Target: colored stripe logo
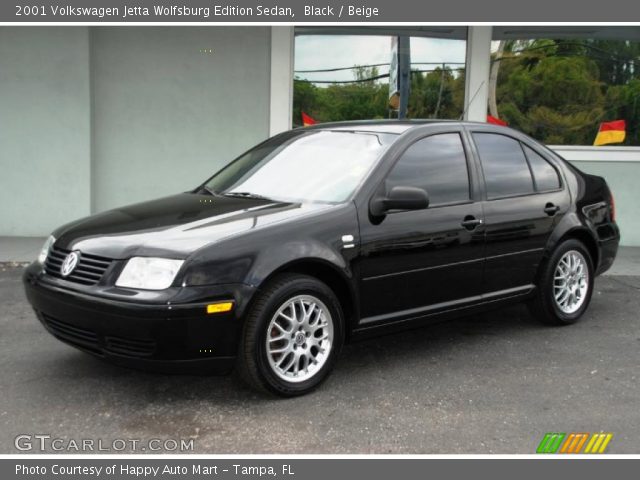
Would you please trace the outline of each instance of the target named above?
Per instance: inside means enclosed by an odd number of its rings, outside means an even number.
[[[613,436],[613,433],[596,433],[592,434],[583,432],[579,433],[568,433],[551,432],[545,434],[535,453],[544,454],[553,454],[557,453],[564,454],[576,454],[580,453],[589,454],[601,454],[605,452]]]

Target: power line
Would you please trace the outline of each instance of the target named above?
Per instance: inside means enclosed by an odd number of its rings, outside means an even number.
[[[314,73],[331,72],[348,70],[352,70],[360,68],[368,68],[384,66],[389,66],[391,63],[377,63],[379,64],[356,65],[348,67],[339,67],[323,69],[309,70],[294,70],[295,73]],[[411,65],[444,65],[442,64],[451,65],[464,65],[466,62],[412,62]]]
[[[518,59],[518,55],[523,53],[532,52],[539,50],[556,49],[563,47],[577,47],[584,48],[598,54],[593,57],[605,61],[615,62],[625,65],[635,66],[636,59],[632,58],[626,58],[620,55],[586,43],[572,42],[564,42],[559,43],[531,46],[508,52],[497,58],[492,58],[491,62],[507,60]],[[565,57],[576,56],[583,57],[584,54],[577,52],[563,52],[561,53],[555,52],[547,55],[547,57],[555,56],[556,57]]]
[[[381,74],[376,76],[361,79],[347,80],[312,80],[304,78],[295,78],[294,81],[323,84],[343,84],[360,83],[364,83],[373,81],[384,78],[388,78],[390,74]],[[411,70],[411,74],[422,73],[427,73],[434,72],[440,70],[445,71],[442,69],[415,69]]]
[[[369,82],[384,78],[388,78],[390,74],[383,74],[379,75],[362,79],[347,80],[343,81],[331,80],[319,80],[299,79],[295,79],[295,81],[299,81],[303,82],[323,84],[341,84],[362,83]]]

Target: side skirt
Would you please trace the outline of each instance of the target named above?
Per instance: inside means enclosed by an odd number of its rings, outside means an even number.
[[[350,336],[352,340],[357,340],[423,326],[469,315],[497,309],[509,305],[519,303],[534,296],[536,292],[536,285],[531,284],[459,300],[448,302],[376,316],[362,318]]]

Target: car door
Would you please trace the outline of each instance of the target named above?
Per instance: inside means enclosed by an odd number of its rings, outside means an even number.
[[[557,169],[535,145],[509,135],[487,130],[474,130],[471,134],[479,158],[485,186],[484,212],[485,216],[486,256],[484,281],[485,297],[516,294],[531,288],[548,239],[553,229],[569,207],[570,198]]]
[[[388,192],[395,186],[423,187],[429,195],[429,207],[421,210],[390,212],[381,219],[372,219],[366,207],[359,209],[361,255],[359,259],[361,327],[424,316],[477,300],[482,291],[483,235],[484,231],[482,205],[476,198],[477,193],[475,188],[477,173],[469,155],[467,141],[461,129],[452,128],[417,139],[396,157],[395,162],[378,186],[378,194]]]

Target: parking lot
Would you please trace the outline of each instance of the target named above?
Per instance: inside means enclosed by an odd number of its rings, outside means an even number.
[[[115,367],[66,346],[44,331],[25,300],[20,281],[21,267],[0,268],[0,363],[0,453],[18,453],[13,442],[18,434],[45,434],[64,439],[172,439],[193,439],[194,453],[533,453],[545,432],[613,432],[609,453],[639,453],[640,438],[640,324],[638,320],[640,276],[599,276],[590,309],[579,324],[557,329],[538,325],[521,306],[350,345],[344,349],[336,371],[318,391],[305,397],[285,400],[267,397],[247,389],[234,377],[164,376]]]

